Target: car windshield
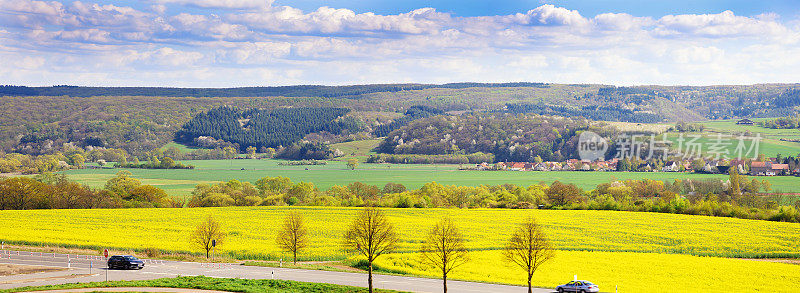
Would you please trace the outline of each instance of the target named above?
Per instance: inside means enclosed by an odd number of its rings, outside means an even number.
[[[584,282],[584,285],[595,285],[593,283],[589,282]]]
[[[125,259],[130,261],[133,260],[139,260],[135,257],[131,256],[126,256],[128,257],[124,257]]]

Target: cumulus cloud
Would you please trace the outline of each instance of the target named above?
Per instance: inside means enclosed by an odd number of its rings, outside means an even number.
[[[569,10],[565,8],[555,6],[551,4],[545,4],[523,14],[519,13],[505,17],[506,20],[516,23],[526,25],[565,26],[583,26],[587,25],[589,21],[585,18],[576,10]]]
[[[694,35],[710,37],[726,37],[749,36],[757,36],[762,35],[773,36],[786,33],[786,27],[772,19],[763,17],[759,17],[755,18],[735,15],[732,11],[728,10],[718,14],[682,15],[668,15],[663,17],[657,21],[657,26],[655,33],[665,36],[680,35]]]
[[[150,81],[153,85],[193,85],[189,81],[181,83],[176,78],[197,78],[202,85],[263,85],[264,80],[280,83],[311,83],[495,81],[513,81],[635,83],[706,83],[726,78],[736,82],[780,82],[797,75],[796,68],[800,66],[796,47],[800,39],[800,22],[784,22],[775,14],[741,16],[729,11],[715,14],[668,15],[657,19],[621,13],[602,13],[590,18],[584,17],[579,11],[546,4],[524,12],[495,16],[459,17],[431,8],[421,8],[398,14],[357,13],[350,9],[323,7],[307,11],[288,6],[273,6],[272,1],[240,0],[154,0],[140,9],[119,5],[76,1],[0,0],[0,56],[14,60],[8,67],[20,71],[11,82],[57,84],[80,82],[123,74]],[[240,81],[227,75],[244,68],[252,69],[249,75],[238,74]],[[48,73],[38,71],[43,64],[48,64]],[[175,73],[174,77],[164,77],[165,70]],[[194,6],[188,10],[175,5]],[[132,80],[119,80],[121,86]]]
[[[417,34],[434,32],[450,19],[448,14],[440,13],[432,8],[424,8],[396,15],[379,15],[372,13],[357,14],[350,9],[338,9],[327,7],[321,7],[311,13],[305,13],[301,10],[292,7],[285,6],[263,11],[227,15],[226,19],[232,22],[243,24],[266,32],[281,33],[334,34],[354,34],[361,35],[365,34],[376,35],[383,33],[396,33]]]
[[[203,8],[225,8],[236,9],[259,8],[265,8],[271,6],[273,2],[272,0],[155,0],[158,2],[164,4],[172,3]]]
[[[592,19],[599,29],[619,31],[628,31],[641,29],[645,26],[652,25],[654,20],[648,17],[635,17],[629,14],[621,13],[604,13],[596,16]]]

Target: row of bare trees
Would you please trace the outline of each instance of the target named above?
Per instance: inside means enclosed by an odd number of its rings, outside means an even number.
[[[343,242],[346,249],[356,252],[367,259],[368,265],[368,280],[369,292],[373,292],[373,263],[378,256],[397,250],[400,240],[394,227],[383,212],[377,208],[367,207],[361,211],[345,233]],[[437,268],[442,273],[443,292],[447,293],[447,276],[455,269],[467,263],[470,259],[465,237],[454,222],[448,218],[444,218],[431,229],[421,247],[420,253],[424,262]],[[528,218],[516,227],[511,237],[504,247],[503,254],[507,260],[525,270],[528,283],[528,292],[532,292],[531,280],[533,275],[538,268],[554,256],[554,249],[543,230],[533,218]]]
[[[380,209],[368,207],[361,210],[345,232],[342,244],[346,250],[364,257],[368,263],[368,282],[369,292],[373,292],[373,263],[380,256],[397,250],[401,241],[394,226]],[[467,240],[455,223],[450,218],[444,218],[431,228],[419,251],[423,262],[437,268],[442,273],[443,291],[447,293],[447,277],[453,270],[469,262],[469,250],[466,244]],[[532,292],[531,280],[537,269],[554,256],[554,249],[543,230],[532,217],[517,225],[503,250],[505,259],[525,271],[528,283],[528,292]],[[292,253],[294,263],[297,263],[298,254],[309,245],[308,231],[305,225],[303,216],[299,212],[293,211],[286,216],[276,239],[278,246],[285,251]],[[220,245],[226,236],[219,223],[210,216],[195,229],[192,240],[195,245],[204,249],[208,257],[215,244]]]

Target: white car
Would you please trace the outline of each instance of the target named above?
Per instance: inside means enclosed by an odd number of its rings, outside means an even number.
[[[572,281],[566,284],[557,286],[556,289],[559,293],[568,292],[588,293],[592,293],[599,292],[599,287],[591,282],[583,280],[577,281]]]

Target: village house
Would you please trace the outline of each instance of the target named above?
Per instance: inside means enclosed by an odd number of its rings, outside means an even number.
[[[477,164],[476,165],[475,169],[478,170],[482,171],[485,170],[491,170],[492,168],[488,163],[484,162],[483,163]]]
[[[680,171],[680,164],[679,166],[678,162],[672,161],[671,162],[667,162],[664,166],[661,171],[664,172],[676,172]]]
[[[508,164],[508,170],[515,171],[529,171],[533,169],[533,165],[532,163],[522,162],[513,162]]]
[[[737,125],[754,125],[754,121],[751,120],[746,118],[738,121],[737,120]]]
[[[789,170],[788,164],[779,164],[771,162],[763,162],[755,161],[751,163],[750,170],[750,175],[759,176],[770,176],[785,175]]]

